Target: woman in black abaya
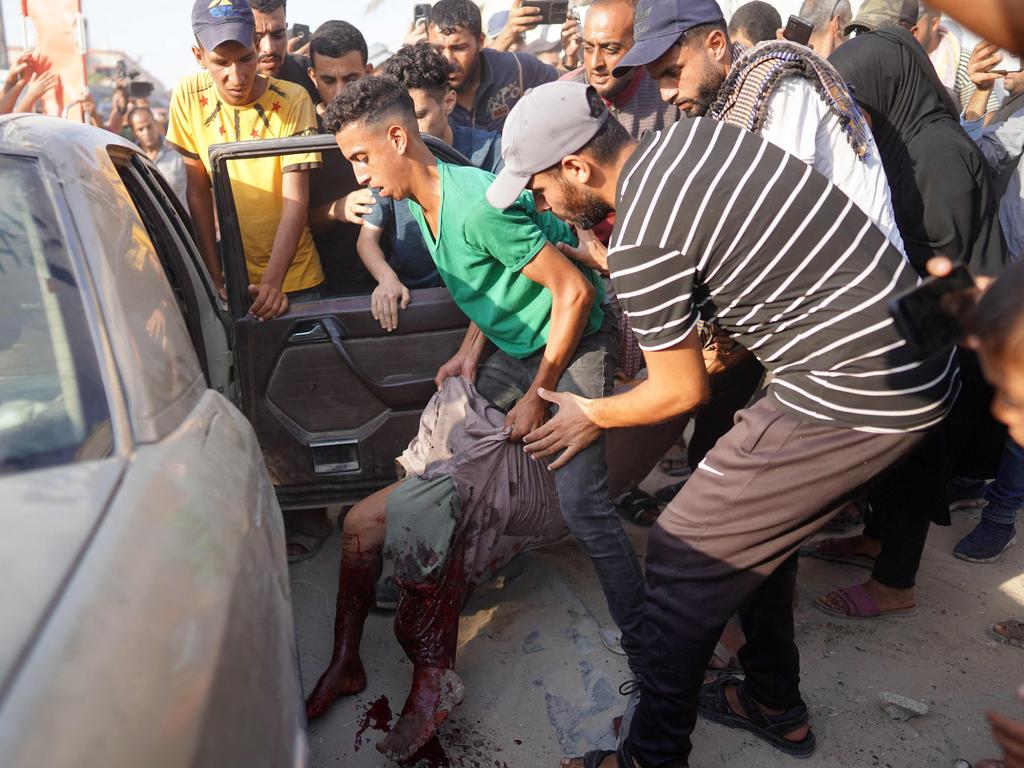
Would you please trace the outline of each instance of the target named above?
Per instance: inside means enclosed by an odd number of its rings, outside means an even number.
[[[1006,248],[998,222],[996,197],[983,155],[960,127],[957,110],[920,44],[904,29],[892,27],[856,37],[829,57],[849,85],[855,99],[869,120],[890,185],[895,216],[911,265],[924,276],[928,259],[941,255],[968,266],[974,274],[998,275],[1006,261]],[[823,559],[866,564],[873,569],[868,582],[832,592],[816,601],[815,606],[829,614],[855,619],[872,619],[910,614],[916,606],[916,578],[930,522],[949,525],[947,483],[954,477],[993,477],[1006,435],[987,414],[992,393],[981,376],[973,353],[959,352],[962,390],[952,413],[903,464],[881,481],[869,494],[870,508],[863,535],[821,542],[808,553]]]

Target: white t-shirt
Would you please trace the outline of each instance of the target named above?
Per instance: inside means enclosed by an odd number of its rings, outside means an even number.
[[[868,216],[901,252],[905,252],[902,239],[895,221],[889,187],[882,163],[870,132],[867,132],[868,152],[864,160],[857,157],[837,117],[828,107],[811,83],[803,77],[788,77],[782,80],[768,102],[766,120],[760,133],[762,137],[808,164],[835,184]]]

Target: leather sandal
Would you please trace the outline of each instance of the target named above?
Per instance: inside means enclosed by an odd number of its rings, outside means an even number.
[[[778,715],[768,714],[746,693],[740,679],[734,676],[724,676],[702,686],[700,694],[699,713],[704,718],[728,727],[742,729],[761,739],[785,754],[799,758],[808,758],[815,752],[816,738],[810,730],[801,741],[789,741],[784,736],[809,723],[808,709],[802,704]],[[741,716],[733,711],[726,696],[726,688],[735,687],[739,700],[747,715]]]

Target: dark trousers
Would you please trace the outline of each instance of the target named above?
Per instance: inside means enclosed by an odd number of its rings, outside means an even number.
[[[967,350],[958,350],[962,387],[961,392],[947,419],[930,433],[928,438],[893,472],[886,476],[869,494],[870,510],[865,519],[864,535],[883,544],[871,577],[879,583],[894,589],[913,589],[931,522],[949,525],[947,484],[956,476],[992,478],[997,470],[1005,442],[1006,428],[996,422],[989,411],[993,392],[983,376],[975,354]]]
[[[736,415],[736,424],[710,451],[679,494],[661,515],[649,539],[643,621],[644,648],[641,696],[624,749],[644,768],[686,767],[704,670],[727,620],[740,611],[748,641],[741,653],[749,693],[764,706],[786,710],[799,704],[799,657],[793,634],[792,602],[795,585],[795,553],[834,513],[841,502],[860,492],[925,438],[923,433],[880,435],[807,423],[782,413],[764,397]]]

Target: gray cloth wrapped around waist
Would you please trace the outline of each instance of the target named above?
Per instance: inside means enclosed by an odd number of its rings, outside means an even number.
[[[449,377],[422,413],[419,432],[398,461],[409,477],[388,497],[385,555],[393,559],[398,580],[415,583],[432,580],[448,560],[455,538],[464,537],[467,574],[474,585],[481,582],[524,548],[559,538],[566,530],[550,473],[543,463],[530,459],[519,444],[509,443],[504,414],[486,401],[466,379]]]

